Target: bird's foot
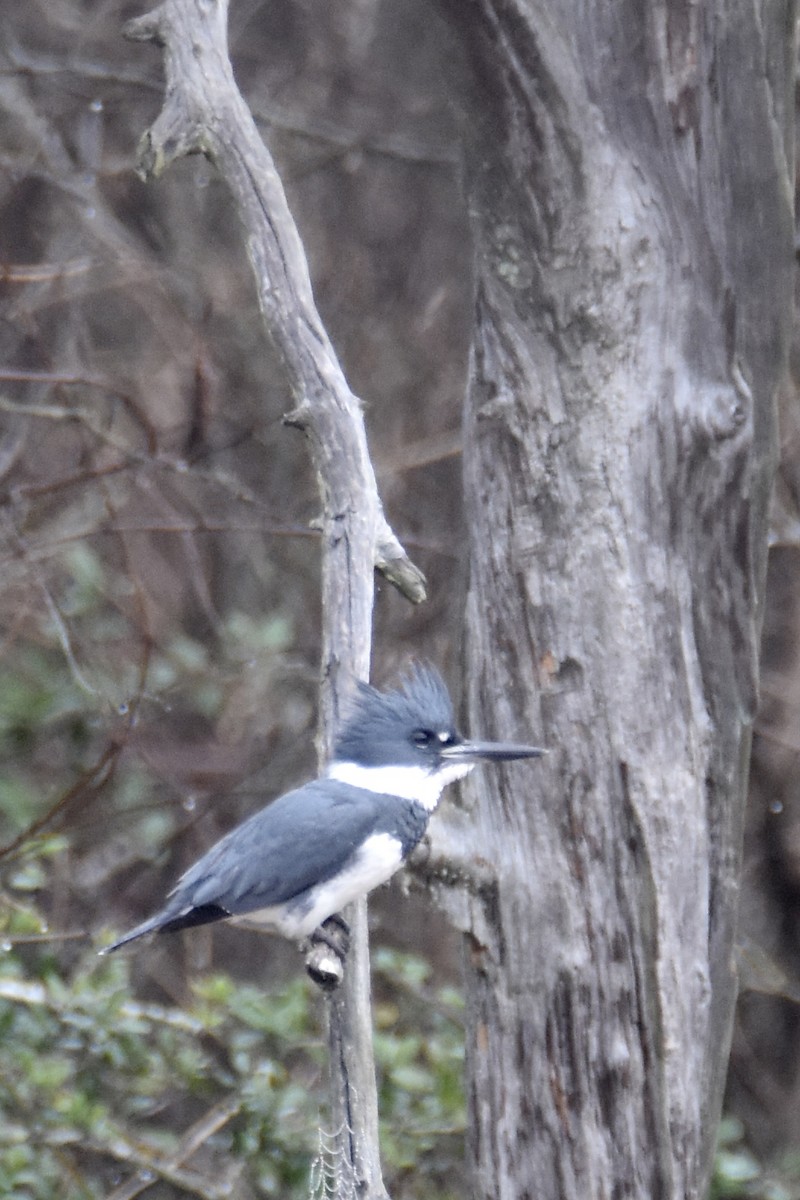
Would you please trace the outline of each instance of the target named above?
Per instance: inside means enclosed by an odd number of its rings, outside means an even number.
[[[345,961],[348,953],[350,942],[350,929],[348,924],[340,914],[333,914],[312,932],[307,941],[306,970],[314,982],[324,990],[331,991],[336,989],[342,981]]]

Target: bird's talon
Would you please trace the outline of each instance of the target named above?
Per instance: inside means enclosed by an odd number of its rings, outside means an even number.
[[[307,952],[306,961],[306,969],[313,981],[324,990],[331,991],[338,987],[343,978],[344,967],[350,944],[350,929],[348,924],[340,914],[333,914],[324,921],[310,934],[305,944]]]
[[[340,914],[333,914],[324,921],[312,932],[308,939],[310,946],[324,945],[331,951],[344,963],[350,948],[350,926]]]

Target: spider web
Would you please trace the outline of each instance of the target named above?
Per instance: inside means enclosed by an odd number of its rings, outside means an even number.
[[[320,1126],[318,1130],[318,1147],[317,1152],[311,1164],[309,1186],[309,1200],[358,1200],[359,1194],[357,1177],[353,1166],[345,1150],[345,1145],[352,1132],[343,1125],[336,1131],[331,1133],[326,1131]]]

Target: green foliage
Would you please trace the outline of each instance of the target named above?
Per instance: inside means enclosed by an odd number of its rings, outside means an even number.
[[[712,1200],[727,1200],[734,1197],[754,1194],[747,1189],[759,1178],[761,1170],[757,1161],[744,1144],[744,1133],[742,1125],[736,1118],[724,1117],[720,1124],[711,1193]]]
[[[465,1112],[463,1085],[464,1047],[462,995],[451,987],[432,987],[430,966],[425,960],[382,947],[373,952],[373,970],[379,984],[382,980],[389,998],[376,1002],[374,1048],[379,1080],[379,1105],[383,1154],[386,1167],[397,1174],[418,1172],[422,1161],[427,1185],[435,1178],[444,1195],[460,1195],[461,1189],[448,1190],[448,1177],[453,1184],[453,1173],[462,1161]]]
[[[203,1195],[202,1176],[179,1162],[180,1136],[224,1099],[230,1106],[230,1119],[202,1146],[213,1175],[225,1175],[233,1159],[244,1159],[253,1180],[268,1177],[283,1195],[304,1177],[315,1143],[320,1067],[319,1047],[304,980],[298,979],[277,998],[216,978],[197,985],[195,1000],[184,1010],[137,1003],[130,998],[126,960],[87,956],[67,980],[58,973],[48,952],[37,954],[5,954],[0,975],[0,1029],[3,1087],[0,1168],[4,1196],[17,1192],[42,1200],[75,1195],[104,1196],[113,1163],[151,1170],[154,1178],[170,1178],[170,1167],[180,1167]],[[65,1159],[72,1165],[66,1176],[62,1168]],[[296,1060],[292,1072],[281,1063]]]
[[[325,1104],[325,1057],[319,1029],[321,1002],[303,973],[274,993],[218,973],[195,980],[185,1007],[140,1003],[132,998],[126,957],[100,958],[90,949],[67,971],[46,942],[12,945],[8,942],[0,962],[0,1194],[19,1200],[97,1200],[142,1171],[163,1198],[188,1192],[217,1199],[241,1176],[244,1189],[266,1196],[305,1197]],[[381,950],[377,954],[377,985],[386,998],[376,1006],[380,1028],[376,1036],[387,1174],[393,1194],[403,1196],[403,1177],[424,1178],[427,1197],[444,1200],[459,1194],[452,1181],[459,1171],[464,1115],[460,1081],[462,1048],[457,995],[430,985],[427,965],[407,956]],[[26,927],[37,923],[31,907],[24,910]]]
[[[47,912],[57,911],[64,928],[79,929],[115,904],[143,858],[160,865],[176,848],[196,784],[192,748],[207,735],[235,747],[264,737],[264,683],[292,643],[297,615],[279,608],[257,617],[236,606],[223,614],[214,636],[166,623],[144,649],[136,600],[143,581],[131,582],[87,543],[64,543],[48,561],[49,604],[0,661],[0,843],[9,844],[33,824],[43,832],[3,858],[0,882],[0,1195],[17,1200],[89,1200],[144,1192],[158,1200],[193,1194],[217,1200],[228,1194],[306,1197],[327,1101],[326,1058],[319,1030],[324,1006],[298,963],[294,981],[272,992],[219,974],[194,980],[182,1002],[163,1006],[137,1001],[128,975],[134,956],[103,959],[73,941],[48,941]],[[460,1193],[464,1117],[461,1078],[463,1051],[458,996],[432,985],[428,966],[418,959],[385,951],[376,953],[376,1039],[387,1184],[396,1200],[423,1192],[432,1200],[449,1200]],[[289,704],[272,705],[268,734],[274,744],[306,721],[301,688]],[[94,771],[112,747],[123,749],[96,788]],[[165,986],[181,988],[180,973],[166,973]]]
[[[795,1200],[800,1182],[800,1156],[789,1157],[772,1169],[768,1169],[756,1159],[746,1143],[744,1127],[737,1117],[727,1116],[721,1121],[709,1200],[736,1200],[742,1196],[751,1200]]]

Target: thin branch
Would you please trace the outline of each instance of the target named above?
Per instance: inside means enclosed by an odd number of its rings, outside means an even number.
[[[94,413],[87,409],[77,406],[73,408],[60,405],[29,405],[15,402],[0,394],[0,411],[35,418],[59,422],[73,422],[83,426],[100,441],[122,454],[131,454],[123,438],[116,438],[99,424]]]
[[[338,158],[353,151],[391,158],[400,161],[445,167],[452,170],[460,166],[461,157],[451,138],[426,140],[397,131],[363,134],[319,115],[311,119],[271,102],[267,106],[253,110],[256,120],[298,137],[321,143],[330,148],[331,153],[326,156],[326,160]]]
[[[99,794],[112,777],[118,762],[137,720],[149,670],[152,646],[149,639],[145,639],[142,650],[136,691],[122,712],[119,725],[94,763],[81,773],[77,781],[51,805],[47,811],[31,823],[13,840],[0,848],[0,861],[14,858],[33,839],[51,832],[60,825],[75,808],[89,797]]]
[[[17,284],[33,282],[50,282],[57,281],[77,275],[85,274],[93,269],[95,263],[89,258],[82,258],[59,263],[21,264],[0,264],[0,283],[12,283]]]
[[[101,1141],[89,1138],[80,1142],[83,1146],[97,1154],[111,1157],[117,1161],[138,1168],[143,1188],[163,1180],[204,1200],[230,1200],[231,1184],[225,1180],[219,1183],[209,1180],[206,1173],[174,1165],[171,1160],[148,1154],[121,1136]],[[57,1145],[65,1145],[64,1138],[59,1138]],[[75,1140],[80,1140],[76,1133]]]
[[[188,1129],[182,1138],[176,1151],[165,1160],[167,1168],[173,1170],[180,1167],[212,1136],[240,1112],[242,1105],[241,1100],[235,1096],[224,1099],[216,1104]],[[133,1178],[121,1184],[109,1196],[106,1200],[133,1200],[158,1181],[148,1175],[147,1171],[140,1171]],[[222,1184],[223,1189],[231,1190],[227,1184]]]
[[[59,608],[50,590],[44,577],[36,565],[29,560],[25,541],[15,527],[9,513],[5,513],[4,521],[18,553],[26,562],[32,573],[43,598],[63,653],[75,683],[83,692],[95,700],[101,699],[101,694],[87,679],[75,656],[69,631]]]

